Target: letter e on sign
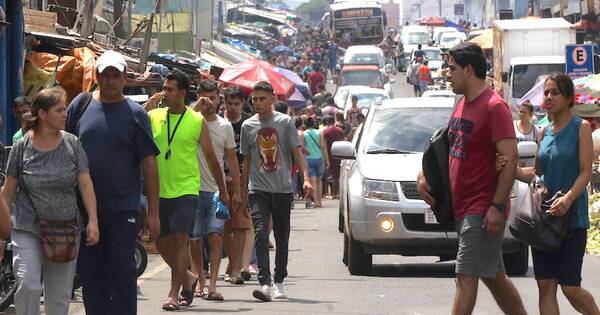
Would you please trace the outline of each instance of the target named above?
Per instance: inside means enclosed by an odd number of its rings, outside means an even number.
[[[583,47],[577,47],[573,49],[572,55],[572,59],[576,65],[580,66],[585,64],[587,62],[588,56],[586,49]]]

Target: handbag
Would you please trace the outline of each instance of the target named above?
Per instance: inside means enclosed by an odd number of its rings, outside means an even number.
[[[550,214],[549,211],[553,201],[565,195],[560,191],[551,196],[548,188],[540,178],[536,176],[529,186],[529,191],[524,202],[517,210],[513,221],[509,223],[509,229],[516,238],[526,243],[536,249],[545,252],[554,252],[558,250],[562,243],[563,239],[567,238],[570,231],[571,215],[569,210],[565,216],[557,217]]]
[[[29,140],[27,135],[22,147],[20,153],[17,172],[18,176],[19,189],[25,194],[31,205],[35,215],[37,223],[40,225],[40,234],[45,258],[50,261],[58,263],[63,263],[71,261],[77,257],[77,247],[78,223],[76,217],[71,220],[55,220],[41,219],[34,202],[29,193],[23,175],[24,155],[24,151]]]

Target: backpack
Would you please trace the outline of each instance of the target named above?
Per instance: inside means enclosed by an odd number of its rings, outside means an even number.
[[[422,167],[424,175],[431,188],[430,193],[436,203],[431,208],[438,222],[443,225],[448,225],[454,222],[454,212],[452,202],[452,197],[450,189],[448,155],[449,157],[448,125],[437,130],[430,139],[430,144],[423,154],[422,163]]]

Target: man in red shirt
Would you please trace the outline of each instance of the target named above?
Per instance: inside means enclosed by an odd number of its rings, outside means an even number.
[[[456,107],[449,121],[449,176],[459,244],[456,262],[456,276],[457,290],[451,314],[472,314],[475,305],[479,278],[483,281],[490,290],[503,312],[507,314],[526,314],[522,301],[515,287],[505,274],[502,253],[503,236],[510,206],[509,194],[515,177],[518,156],[515,135],[510,111],[506,103],[485,83],[486,67],[485,55],[478,45],[471,43],[464,43],[450,50],[450,61],[449,65],[453,92],[464,95]],[[433,201],[429,193],[429,186],[421,171],[418,180],[418,188],[425,201],[432,205]],[[500,172],[496,172],[495,161],[497,153],[508,157],[507,165]]]
[[[345,141],[345,134],[343,130],[339,127],[335,125],[335,121],[334,116],[330,115],[323,116],[323,122],[326,126],[323,130],[322,134],[327,144],[327,150],[329,159],[330,171],[332,179],[332,187],[331,191],[334,199],[338,199],[339,186],[340,166],[341,160],[336,158],[331,155],[331,148],[333,143],[337,141]]]
[[[315,95],[319,92],[317,87],[321,84],[324,84],[326,79],[324,75],[322,74],[321,69],[321,65],[317,63],[314,67],[313,71],[309,74],[308,81],[310,89],[312,94]]]

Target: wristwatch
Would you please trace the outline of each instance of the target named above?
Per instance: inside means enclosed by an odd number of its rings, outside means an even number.
[[[503,213],[504,213],[505,209],[505,205],[498,203],[492,202],[491,206],[495,208],[499,211]]]

